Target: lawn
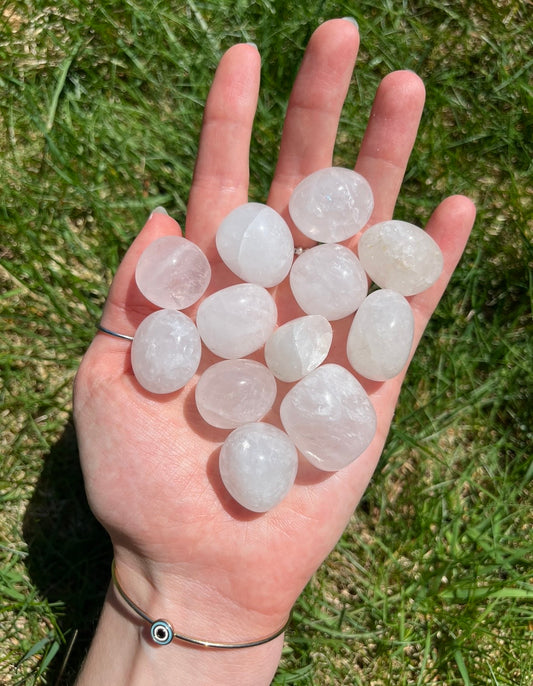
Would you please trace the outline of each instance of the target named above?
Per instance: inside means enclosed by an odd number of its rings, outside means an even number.
[[[255,41],[262,55],[262,89],[251,149],[251,198],[263,202],[272,176],[288,93],[310,33],[323,19],[354,15],[361,29],[361,52],[339,131],[335,164],[351,166],[378,81],[392,69],[413,69],[425,79],[428,102],[395,215],[423,226],[434,206],[446,195],[461,192],[475,200],[479,214],[469,246],[410,368],[380,468],[338,546],[314,577],[296,606],[275,684],[330,685],[531,685],[533,672],[532,403],[532,160],[531,6],[522,0],[459,0],[289,3],[278,0],[195,0],[59,1],[20,0],[0,3],[0,296],[1,434],[0,483],[0,684],[70,684],[87,648],[109,576],[110,546],[85,504],[71,415],[71,384],[81,356],[93,336],[109,283],[120,258],[153,207],[161,205],[183,223],[206,94],[219,57],[234,42]]]

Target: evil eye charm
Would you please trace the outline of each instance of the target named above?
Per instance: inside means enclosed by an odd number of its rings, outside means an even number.
[[[159,619],[152,623],[150,631],[151,637],[154,642],[160,645],[167,645],[173,640],[174,634],[172,625],[165,620]]]

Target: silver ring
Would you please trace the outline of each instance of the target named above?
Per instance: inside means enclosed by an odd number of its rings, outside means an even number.
[[[115,337],[131,341],[133,341],[133,336],[131,336],[115,332],[105,327],[100,323],[97,325],[97,329],[102,332]]]

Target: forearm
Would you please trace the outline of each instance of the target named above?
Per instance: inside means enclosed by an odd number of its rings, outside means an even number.
[[[182,686],[221,686],[238,684],[242,686],[258,686],[270,684],[277,669],[283,644],[283,635],[263,645],[242,649],[213,649],[197,647],[174,640],[167,646],[157,646],[150,640],[148,623],[135,615],[118,597],[115,589],[111,586],[108,592],[94,639],[75,686],[99,686],[104,683],[120,686],[154,685],[163,686],[178,683]],[[219,636],[227,624],[221,615],[219,626],[214,625],[208,638]]]

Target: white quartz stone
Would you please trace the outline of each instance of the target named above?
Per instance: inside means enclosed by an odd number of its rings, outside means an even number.
[[[330,321],[340,319],[353,313],[367,295],[368,287],[368,280],[363,268],[356,256],[345,246],[334,244],[323,244],[305,251],[296,259],[290,274],[290,284],[295,300],[306,314],[320,314]]]
[[[131,351],[131,361],[136,380],[148,391],[158,394],[170,393],[182,388],[194,375],[198,367],[201,355],[201,341],[193,321],[183,313],[175,310],[158,310],[145,318],[138,327],[133,339]]]
[[[353,170],[339,167],[320,169],[302,180],[293,191],[289,203],[290,216],[300,231],[307,236],[321,243],[341,242],[353,236],[361,230],[370,218],[374,204],[372,190],[365,178]]]
[[[181,310],[193,304],[203,295],[210,281],[211,273],[209,262],[199,247],[192,242],[181,236],[166,236],[155,240],[145,249],[138,260],[135,275],[137,285],[142,294],[149,300],[160,308],[176,309]]]
[[[276,330],[266,342],[264,351],[266,364],[274,375],[283,382],[295,382],[317,367],[325,360],[330,348],[333,335],[331,325],[328,320],[320,315],[307,315],[288,322]]]
[[[218,428],[231,429],[246,423],[256,422],[263,418],[271,408],[276,397],[277,387],[274,377],[267,367],[256,361],[245,359],[223,360],[207,368],[199,379],[195,393],[197,408],[206,422]]]
[[[341,366],[334,364],[325,364],[311,372],[296,384],[287,394],[281,403],[280,414],[283,425],[287,433],[298,449],[315,467],[327,471],[339,470],[354,461],[369,445],[376,431],[376,413],[364,389],[351,373]]]
[[[219,468],[223,483],[234,499],[247,509],[256,512],[264,512],[271,509],[285,497],[294,483],[298,464],[298,458],[296,449],[286,434],[274,426],[264,423],[250,423],[237,428],[228,436],[221,449],[219,461]]]
[[[247,203],[236,208],[226,216],[218,228],[216,236],[216,244],[220,256],[229,269],[243,280],[266,287],[271,287],[280,283],[287,275],[292,265],[294,254],[294,244],[291,232],[285,220],[273,209],[261,203]]]
[[[411,308],[407,300],[397,292],[387,289],[372,292],[363,302],[356,313],[347,338],[347,354],[351,365],[360,374],[372,380],[383,381],[396,376],[404,367],[408,359],[412,345],[414,329],[414,320]]]
[[[439,246],[424,230],[410,223],[398,220],[389,220],[372,226],[361,236],[358,247],[360,261],[371,279],[380,287],[395,290],[405,296],[417,294],[430,287],[440,276],[443,266],[443,257]]]
[[[216,292],[206,298],[200,305],[197,312],[196,323],[203,342],[214,354],[222,358],[233,359],[244,357],[261,348],[274,330],[277,320],[277,310],[275,302],[269,292],[261,286],[246,283],[234,285]]]

